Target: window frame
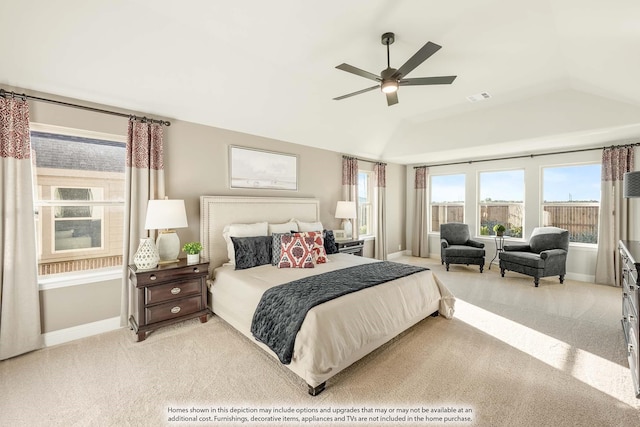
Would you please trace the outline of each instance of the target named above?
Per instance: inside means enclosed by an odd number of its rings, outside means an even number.
[[[544,209],[546,205],[551,205],[554,203],[545,203],[545,199],[544,195],[545,189],[544,183],[545,181],[544,177],[545,169],[554,169],[585,166],[598,166],[602,167],[601,163],[597,161],[584,161],[586,162],[568,163],[563,163],[548,165],[541,165],[539,175],[540,179],[539,188],[540,188],[539,209],[540,226],[545,226],[545,221],[544,219],[545,213]],[[602,195],[600,191],[600,199],[597,204],[598,217],[595,226],[596,243],[569,241],[570,246],[580,246],[588,248],[597,248],[598,246],[597,240],[599,233],[599,218],[602,201],[601,199]],[[591,202],[581,202],[579,204],[585,207],[594,207],[595,203]],[[579,206],[577,202],[574,206]],[[557,202],[556,206],[561,202]]]
[[[429,233],[434,233],[439,234],[440,230],[438,226],[438,230],[433,230],[433,192],[433,179],[437,177],[450,176],[463,176],[463,185],[464,193],[463,191],[462,212],[462,222],[464,223],[466,215],[466,197],[467,173],[444,173],[442,174],[429,175],[429,197],[428,204],[429,228],[430,228]],[[460,206],[460,204],[453,203],[448,206]],[[445,217],[448,217],[448,212],[445,211]],[[444,202],[446,204],[450,202]],[[441,225],[442,223],[438,223]]]
[[[374,171],[358,169],[358,174],[357,216],[357,224],[355,225],[357,228],[359,238],[368,238],[375,237],[376,233],[375,228],[375,219],[373,214],[374,208],[374,195],[373,191],[374,181]],[[363,205],[360,201],[361,182],[360,177],[361,174],[366,174],[368,186],[366,190],[367,196],[367,202]],[[360,225],[362,221],[363,215],[366,215],[368,220],[368,233],[360,233]]]
[[[120,216],[119,207],[124,217],[125,197],[125,182],[126,170],[122,172],[86,170],[86,175],[69,177],[62,171],[66,170],[47,167],[34,167],[33,173],[35,220],[36,224],[39,277],[39,282],[44,283],[62,281],[66,278],[80,277],[89,278],[96,274],[102,277],[106,271],[122,271],[122,264],[109,267],[93,267],[88,269],[59,272],[45,272],[41,265],[62,262],[75,254],[87,254],[73,259],[80,261],[97,257],[121,257],[123,246],[110,244],[109,227],[120,227],[119,222],[114,223],[110,222]],[[100,247],[69,249],[55,249],[55,223],[61,218],[55,218],[55,209],[62,206],[89,206],[94,208],[101,207]],[[121,144],[126,148],[126,136],[38,123],[30,123],[30,131],[58,135],[107,141]],[[100,189],[103,200],[85,200],[81,201],[55,200],[55,188],[83,188]],[[114,187],[110,183],[122,181],[122,199],[105,200],[112,192]],[[125,169],[126,155],[125,151],[122,165]],[[79,178],[85,181],[72,181]],[[121,229],[124,230],[124,222]]]
[[[489,205],[485,202],[483,203],[481,198],[482,190],[482,174],[485,174],[522,171],[522,202],[518,203],[508,203],[511,205],[520,205],[521,215],[520,236],[512,236],[506,233],[505,236],[515,240],[525,240],[526,208],[526,168],[520,167],[511,168],[487,170],[477,171],[477,216],[476,220],[477,228],[477,237],[486,238],[494,237],[497,235],[490,226],[487,234],[482,234],[482,209],[483,205]],[[503,204],[506,202],[496,202],[496,204]]]

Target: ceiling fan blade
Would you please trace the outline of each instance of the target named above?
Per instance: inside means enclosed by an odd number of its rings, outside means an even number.
[[[403,77],[407,75],[414,69],[436,52],[441,48],[441,46],[431,42],[428,42],[418,51],[394,73],[393,77],[398,78]]]
[[[381,81],[381,78],[379,76],[350,65],[345,63],[336,66],[336,68],[356,75],[370,79],[376,81]]]
[[[440,76],[436,77],[427,77],[419,78],[403,79],[399,81],[399,85],[407,86],[414,85],[428,85],[451,84],[455,80],[457,76]]]
[[[381,86],[377,85],[372,87],[371,87],[361,90],[351,93],[334,98],[332,99],[335,100],[339,100],[343,99],[360,94],[376,89],[377,89]]]
[[[397,91],[395,92],[386,93],[387,102],[388,106],[390,106],[398,103],[398,98]]]

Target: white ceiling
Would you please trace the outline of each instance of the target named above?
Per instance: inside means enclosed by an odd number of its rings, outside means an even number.
[[[449,0],[324,0],[320,2],[293,0],[122,0],[100,1],[70,0],[5,0],[0,3],[0,83],[248,133],[369,158],[407,164],[439,162],[599,145],[640,137],[640,3],[636,0]],[[374,82],[334,68],[344,62],[376,74],[386,67],[386,51],[379,38],[387,30],[397,34],[391,49],[391,66],[398,68],[429,40],[444,47],[412,72],[409,77],[458,75],[453,85],[400,87],[399,104],[387,107],[384,95],[377,90],[339,101],[332,98],[372,86]],[[487,91],[491,99],[471,104],[465,97]]]

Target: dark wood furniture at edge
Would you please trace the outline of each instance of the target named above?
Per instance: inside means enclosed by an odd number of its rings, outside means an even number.
[[[638,319],[639,309],[638,271],[640,267],[640,241],[619,241],[619,251],[621,256],[622,274],[622,318],[621,322],[626,342],[628,361],[633,379],[634,391],[637,398],[640,398],[640,353],[638,347],[640,341],[639,332],[639,323]]]
[[[153,269],[139,271],[135,265],[129,265],[129,283],[133,289],[132,314],[129,319],[130,326],[137,335],[137,341],[143,341],[146,337],[147,332],[181,321],[198,317],[203,324],[207,321],[209,312],[207,304],[207,291],[206,280],[208,273],[209,262],[201,260],[198,264],[187,264],[186,259],[181,259],[175,263],[160,265]]]
[[[336,245],[339,253],[347,253],[359,256],[363,256],[364,240],[336,240]]]

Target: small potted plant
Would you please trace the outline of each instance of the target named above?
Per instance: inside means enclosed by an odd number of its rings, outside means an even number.
[[[200,259],[199,255],[202,249],[202,246],[200,242],[188,242],[190,243],[185,243],[182,249],[187,255],[187,263],[190,264],[198,263]]]
[[[497,236],[503,236],[506,229],[504,225],[497,223],[493,228],[493,229]]]

